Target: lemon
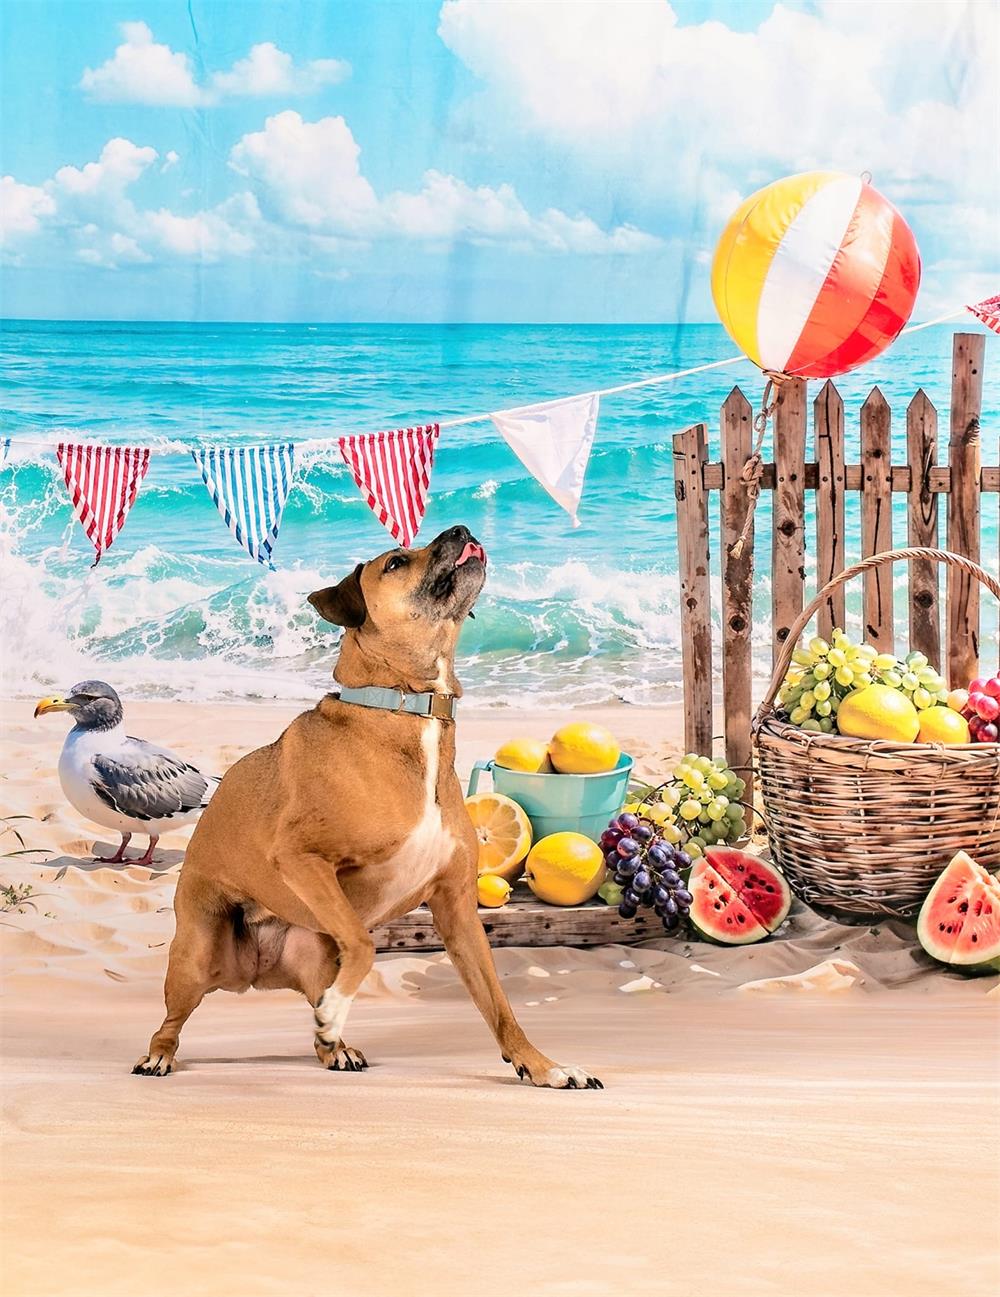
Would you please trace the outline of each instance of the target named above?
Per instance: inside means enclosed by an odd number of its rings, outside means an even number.
[[[964,717],[950,707],[934,705],[918,712],[918,717],[920,724],[917,741],[922,743],[967,744],[972,741],[968,724]]]
[[[531,826],[527,816],[520,806],[510,798],[498,793],[479,793],[465,799],[465,804],[476,832],[479,845],[478,874],[494,874],[510,882],[517,879],[523,871],[523,863],[531,847],[532,837]]]
[[[498,908],[504,905],[509,901],[512,889],[509,882],[499,875],[486,873],[479,876],[477,880],[477,887],[478,901],[481,906],[492,908]]]
[[[910,700],[899,690],[883,684],[873,684],[852,692],[841,703],[837,713],[837,725],[841,734],[853,737],[911,743],[916,740],[920,727],[917,711]]]
[[[543,741],[527,738],[518,738],[504,743],[496,752],[493,759],[495,764],[507,769],[531,773],[551,772],[552,766],[549,757],[547,744]]]
[[[607,772],[615,768],[620,756],[620,749],[613,735],[604,727],[583,722],[575,722],[567,725],[558,730],[550,742],[548,749],[553,766],[561,773],[572,774],[587,774]]]
[[[539,899],[551,904],[566,906],[579,905],[592,898],[605,880],[606,870],[603,854],[598,844],[581,834],[573,832],[561,832],[542,838],[530,851],[525,868],[525,876],[532,890]]]

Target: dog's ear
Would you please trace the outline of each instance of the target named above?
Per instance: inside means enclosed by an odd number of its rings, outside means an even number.
[[[363,624],[367,615],[367,609],[360,581],[363,566],[360,562],[353,572],[336,585],[310,594],[307,600],[324,619],[334,624],[347,628],[357,628]]]

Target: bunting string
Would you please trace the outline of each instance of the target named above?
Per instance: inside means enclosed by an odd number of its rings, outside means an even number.
[[[19,446],[55,451],[77,517],[96,551],[95,566],[121,531],[148,470],[151,455],[190,454],[215,505],[238,545],[253,559],[269,568],[298,458],[337,451],[373,514],[399,545],[410,546],[418,532],[426,510],[439,431],[489,421],[551,498],[569,513],[575,527],[579,525],[577,515],[602,397],[658,386],[746,361],[743,354],[564,398],[489,413],[473,414],[391,431],[352,434],[293,443],[201,447],[165,440],[145,447],[57,443],[27,438],[0,437],[0,465],[11,459]],[[1000,294],[903,329],[900,337],[954,319],[967,311],[1000,335]]]

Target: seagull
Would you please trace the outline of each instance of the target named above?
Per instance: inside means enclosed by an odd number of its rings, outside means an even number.
[[[192,823],[207,803],[210,782],[213,790],[219,779],[207,777],[176,754],[124,733],[122,704],[116,691],[105,682],[89,680],[76,684],[66,696],[50,696],[39,701],[34,712],[35,718],[51,712],[68,711],[76,722],[66,737],[58,768],[62,790],[76,810],[99,825],[119,831],[123,839],[116,853],[111,857],[93,857],[106,863],[152,864],[154,849],[161,833]],[[150,842],[143,857],[128,859],[124,853],[133,833],[147,834]]]

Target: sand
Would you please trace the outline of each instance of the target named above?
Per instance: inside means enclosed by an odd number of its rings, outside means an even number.
[[[509,1294],[848,1297],[958,1293],[993,1297],[1000,1280],[1000,978],[961,979],[931,964],[903,923],[856,929],[823,922],[799,905],[778,938],[744,951],[673,940],[589,950],[499,950],[496,957],[509,995],[528,1034],[556,1058],[589,1066],[606,1082],[604,1092],[537,1092],[515,1081],[442,954],[381,956],[353,1011],[348,1035],[374,1064],[365,1075],[324,1073],[313,1060],[308,1006],[289,992],[211,996],[186,1026],[177,1074],[161,1080],[128,1075],[161,1014],[161,980],[172,927],[171,899],[187,833],[164,838],[155,869],[93,865],[94,831],[65,804],[54,772],[66,722],[56,715],[33,723],[30,703],[4,703],[0,812],[34,817],[15,823],[28,844],[52,854],[4,859],[1,881],[31,883],[37,908],[3,914],[3,1297],[362,1294],[407,1297]],[[129,708],[129,727],[219,771],[244,751],[273,737],[296,709],[268,704],[198,707],[164,703]],[[650,773],[677,752],[678,713],[621,707],[601,714]],[[459,771],[513,733],[549,735],[557,714],[466,710],[459,724]]]

